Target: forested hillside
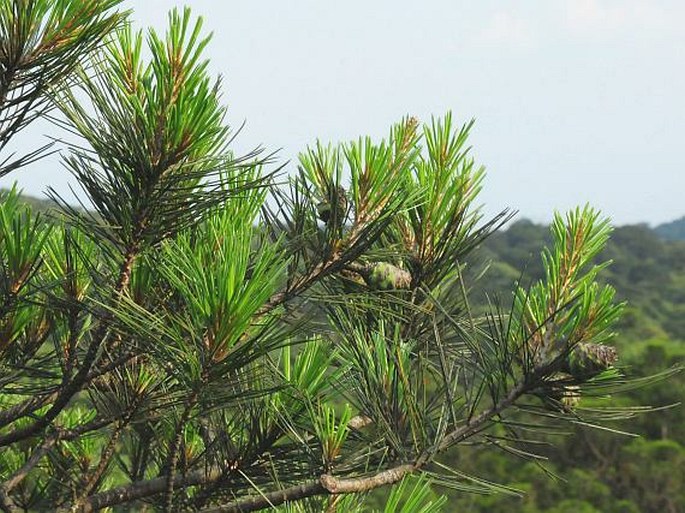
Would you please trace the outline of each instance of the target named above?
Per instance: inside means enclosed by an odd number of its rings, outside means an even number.
[[[30,195],[22,194],[22,200],[32,208],[36,212],[46,213],[50,211],[55,207],[55,203],[51,200],[47,198],[38,198]],[[4,187],[0,187],[0,195],[8,193],[8,189]]]
[[[670,240],[685,240],[685,216],[677,220],[667,223],[662,224],[656,227],[655,230],[660,237]]]

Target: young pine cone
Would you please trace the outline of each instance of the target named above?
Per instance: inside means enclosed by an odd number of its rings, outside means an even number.
[[[412,278],[411,274],[407,271],[387,262],[378,262],[367,265],[367,272],[363,277],[369,287],[378,290],[388,290],[409,289],[411,284]]]
[[[331,197],[325,199],[318,203],[317,207],[317,213],[320,219],[327,225],[333,218],[337,220],[343,220],[346,215],[348,207],[348,200],[344,188],[338,187]],[[333,210],[332,205],[336,205],[335,212]]]
[[[578,343],[570,352],[565,363],[563,370],[569,373],[578,381],[584,381],[591,378],[612,367],[617,359],[617,353],[615,348],[601,344],[585,343]]]

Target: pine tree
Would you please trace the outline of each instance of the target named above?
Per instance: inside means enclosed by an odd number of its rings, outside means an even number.
[[[507,433],[498,443],[519,454],[521,418],[529,431],[558,422],[604,423],[635,412],[583,408],[583,396],[609,393],[625,385],[609,343],[622,306],[614,302],[613,289],[595,284],[600,267],[592,262],[609,237],[609,223],[588,207],[554,218],[552,247],[543,253],[546,278],[528,288],[517,288],[511,310],[494,303],[486,312],[472,311],[467,298],[478,282],[467,283],[463,272],[478,245],[512,216],[506,211],[486,221],[476,204],[485,174],[466,146],[472,122],[457,127],[449,113],[426,124],[405,117],[381,142],[365,138],[335,146],[313,145],[301,155],[298,173],[282,174],[271,156],[256,151],[238,158],[231,149],[234,132],[227,124],[220,81],[211,77],[202,54],[210,40],[188,10],[170,12],[167,34],[133,32],[116,1],[2,0],[0,148],[27,123],[50,112],[54,122],[80,136],[81,141],[62,149],[62,161],[82,190],[83,208],[75,208],[51,190],[59,209],[46,217],[23,204],[15,188],[0,198],[0,507],[5,511],[236,511],[362,511],[365,497],[372,489],[395,484],[384,511],[434,513],[445,503],[430,492],[429,482],[480,492],[501,490],[495,483],[465,475],[443,458],[447,450],[465,443],[492,446],[494,431]],[[40,157],[42,149],[3,165],[5,174]]]

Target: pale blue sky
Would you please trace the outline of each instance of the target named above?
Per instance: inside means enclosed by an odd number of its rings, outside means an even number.
[[[208,51],[214,71],[224,76],[230,123],[248,122],[236,146],[243,150],[262,143],[267,149],[282,148],[281,157],[288,160],[317,138],[337,143],[360,135],[385,136],[390,124],[409,113],[425,120],[451,109],[458,120],[477,119],[472,141],[475,158],[489,170],[482,199],[489,214],[508,206],[537,221],[549,221],[552,212],[588,202],[602,209],[616,224],[669,221],[685,213],[685,0],[527,0],[460,2],[452,0],[363,0],[219,1],[127,0],[125,5],[134,9],[133,20],[139,26],[164,27],[168,9],[189,4],[215,34]],[[54,161],[41,163],[14,175],[29,193],[38,193],[49,184],[66,191],[67,176]]]

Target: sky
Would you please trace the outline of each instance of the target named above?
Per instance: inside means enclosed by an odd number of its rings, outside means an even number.
[[[316,0],[185,0],[126,0],[123,6],[133,9],[132,20],[137,27],[164,30],[168,9],[189,4],[215,35],[206,52],[214,73],[223,75],[229,125],[247,124],[235,142],[239,153],[260,145],[279,152],[280,161],[292,161],[285,169],[294,170],[297,154],[318,139],[324,142],[344,142],[365,134],[377,139],[386,136],[391,125],[410,113],[425,122],[450,110],[457,121],[477,120],[471,138],[474,159],[488,169],[481,200],[487,215],[508,207],[537,222],[549,222],[553,213],[590,202],[618,224],[667,222],[685,215],[685,29],[685,1],[679,0],[484,0],[465,2],[450,0],[347,0],[343,2]],[[66,195],[70,179],[56,156],[11,175],[29,193],[39,195],[49,185]],[[56,129],[43,124],[33,128],[16,144],[20,146]]]

